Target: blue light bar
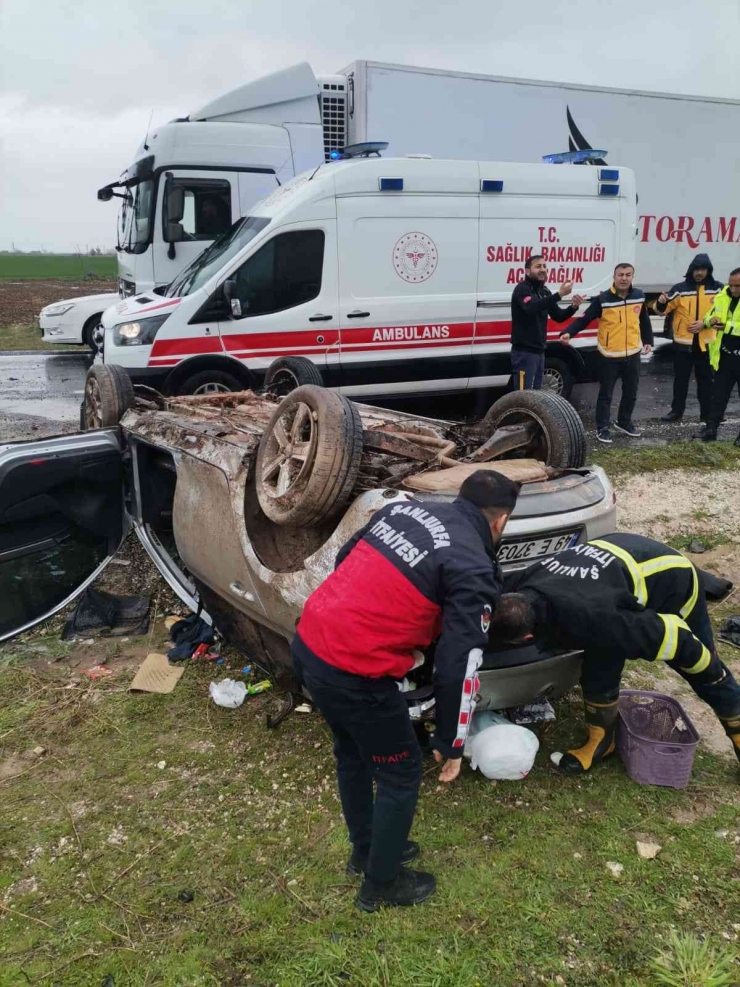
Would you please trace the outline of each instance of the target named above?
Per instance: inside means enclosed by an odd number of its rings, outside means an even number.
[[[399,191],[403,190],[403,178],[379,178],[379,185],[380,191]]]
[[[619,169],[599,169],[599,180],[608,182],[613,181],[619,181]]]
[[[600,183],[598,193],[601,196],[618,196],[620,188],[619,184],[604,184]]]
[[[487,180],[483,179],[480,183],[480,191],[483,192],[499,193],[503,191],[504,184],[503,180]]]
[[[565,152],[561,152],[543,155],[542,162],[554,164],[569,163],[579,164],[593,160],[604,159],[608,153],[606,150],[592,149],[585,149]]]

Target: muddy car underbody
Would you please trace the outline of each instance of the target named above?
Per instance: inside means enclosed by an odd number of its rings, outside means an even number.
[[[38,443],[0,446],[0,495],[14,468],[66,462],[86,461],[89,476],[91,450],[119,457],[123,465],[127,514],[143,544],[170,585],[194,609],[200,601],[222,634],[287,689],[294,687],[290,665],[290,641],[306,598],[333,569],[337,550],[383,505],[414,498],[433,514],[435,501],[453,499],[465,475],[477,468],[494,468],[524,482],[516,509],[506,529],[502,553],[505,568],[550,555],[564,547],[615,530],[615,510],[612,489],[602,470],[543,465],[565,455],[574,458],[574,444],[564,453],[535,405],[535,415],[522,415],[513,394],[502,400],[506,414],[490,415],[478,426],[447,423],[352,403],[312,386],[313,394],[300,400],[301,388],[281,424],[279,412],[289,400],[251,393],[168,399],[141,392],[116,427]],[[481,708],[506,708],[562,693],[577,682],[580,662],[578,654],[548,654],[526,647],[486,652],[481,671]],[[305,496],[322,453],[323,403],[336,399],[351,407],[355,443],[361,443],[348,474],[342,473],[348,458],[327,471],[335,488],[340,474],[346,490],[332,504],[315,484],[308,517]],[[432,660],[413,673],[419,697],[416,713],[427,711]],[[323,453],[331,452],[338,439],[324,435]],[[104,559],[77,589],[85,585],[102,569]],[[70,602],[66,595],[47,614]],[[86,524],[79,511],[74,524]],[[5,522],[0,501],[0,527]],[[46,494],[55,497],[53,482]],[[0,638],[11,636],[3,626]]]

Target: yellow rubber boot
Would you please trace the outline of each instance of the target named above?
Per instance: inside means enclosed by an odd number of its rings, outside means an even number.
[[[740,715],[727,718],[720,717],[720,721],[733,744],[736,756],[740,761]]]
[[[570,750],[562,756],[558,769],[565,774],[577,775],[589,772],[592,767],[613,754],[616,748],[616,729],[618,713],[618,699],[611,702],[600,702],[585,697],[585,719],[588,730],[588,740],[582,747]]]

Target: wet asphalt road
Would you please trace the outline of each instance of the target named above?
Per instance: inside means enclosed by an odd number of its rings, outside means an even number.
[[[42,352],[15,354],[0,353],[0,439],[23,422],[35,422],[47,426],[51,423],[63,423],[69,428],[78,422],[85,376],[92,359],[88,352],[81,348],[79,353],[47,354]],[[672,389],[672,363],[669,347],[665,347],[649,362],[643,363],[641,385],[634,419],[646,426],[646,439],[653,437],[659,441],[671,438],[688,437],[698,428],[698,407],[694,386],[690,390],[685,421],[677,426],[664,426],[656,420],[670,408]],[[421,403],[418,398],[413,403],[417,411],[440,417],[454,418],[482,414],[499,392],[488,392],[464,396],[436,397]],[[583,416],[588,427],[593,428],[593,415],[598,387],[595,383],[576,385],[571,399]],[[722,438],[734,437],[740,425],[740,402],[736,391],[727,410],[728,423],[722,431]],[[395,401],[394,405],[405,406],[409,403]]]

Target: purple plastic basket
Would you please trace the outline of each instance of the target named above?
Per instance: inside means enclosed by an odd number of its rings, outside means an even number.
[[[637,783],[685,789],[690,780],[696,747],[700,738],[698,732],[682,707],[675,699],[656,692],[635,690],[625,690],[620,693],[617,733],[617,749],[629,777]],[[682,722],[684,729],[678,727]]]

